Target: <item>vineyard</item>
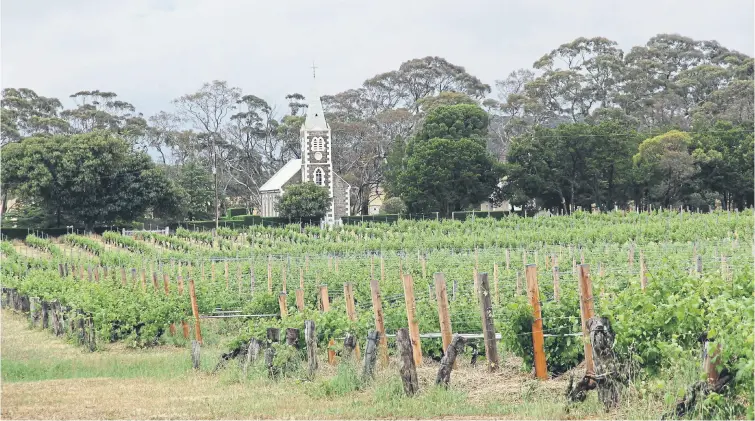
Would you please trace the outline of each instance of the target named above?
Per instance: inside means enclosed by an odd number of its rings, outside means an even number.
[[[465,339],[459,359],[474,359],[491,371],[500,369],[498,361],[509,355],[516,357],[523,371],[546,382],[594,364],[587,319],[605,317],[615,338],[611,356],[628,372],[625,387],[665,401],[663,410],[673,412],[679,402],[689,398],[688,390],[667,390],[660,381],[683,360],[700,365],[700,380],[721,381],[725,386],[700,396],[692,413],[697,417],[753,417],[753,370],[753,211],[703,214],[671,211],[590,213],[523,218],[405,221],[342,226],[329,230],[295,225],[278,228],[252,226],[243,231],[222,228],[213,233],[179,229],[174,233],[137,232],[130,236],[108,231],[101,236],[70,234],[55,239],[30,234],[23,242],[2,241],[3,306],[28,313],[33,325],[51,329],[51,335],[68,336],[88,350],[105,352],[108,344],[121,343],[138,349],[165,345],[192,348],[192,342],[224,349],[223,357],[243,360],[255,342],[265,347],[271,331],[293,332],[298,343],[314,343],[322,352],[320,365],[346,360],[349,353],[371,354],[371,338],[375,338],[380,370],[385,371],[404,354],[396,339],[408,327],[415,366],[438,365],[454,334]],[[276,345],[275,363],[283,377],[292,358],[284,347]],[[707,375],[699,354],[706,349]],[[305,329],[305,321],[312,321],[316,330]]]

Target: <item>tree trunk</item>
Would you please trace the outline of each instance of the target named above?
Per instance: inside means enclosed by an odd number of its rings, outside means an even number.
[[[356,346],[356,341],[355,337],[351,334],[347,333],[344,340],[342,356],[343,360],[345,361],[350,359],[354,350]]]
[[[413,355],[412,341],[410,337],[408,328],[402,328],[397,331],[396,342],[400,352],[400,374],[402,379],[404,390],[407,396],[414,396],[418,391],[418,380]]]
[[[292,328],[287,328],[286,331],[285,339],[286,341],[286,345],[294,347],[294,348],[298,348],[299,330],[300,329]]]
[[[377,345],[380,337],[380,333],[373,330],[369,330],[367,337],[367,344],[365,349],[365,353],[363,371],[362,375],[363,379],[374,378],[374,368],[376,363],[377,357]]]
[[[442,385],[446,388],[450,381],[450,375],[456,359],[458,355],[462,353],[466,343],[466,339],[457,334],[453,338],[451,342],[447,348],[443,357],[441,363],[436,379],[436,385]]]
[[[305,320],[305,339],[307,350],[308,371],[310,376],[313,376],[318,367],[317,354],[317,342],[315,326],[315,322],[311,320]]]

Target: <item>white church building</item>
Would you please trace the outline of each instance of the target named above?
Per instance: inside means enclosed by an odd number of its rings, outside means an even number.
[[[259,214],[264,217],[274,217],[279,216],[274,206],[289,185],[305,182],[313,182],[328,189],[330,196],[330,206],[325,217],[325,222],[329,224],[339,221],[341,217],[350,215],[350,194],[351,186],[333,171],[331,130],[325,118],[320,96],[313,92],[309,100],[305,121],[300,129],[301,151],[301,159],[294,159],[288,162],[265,183],[259,188],[261,203]]]

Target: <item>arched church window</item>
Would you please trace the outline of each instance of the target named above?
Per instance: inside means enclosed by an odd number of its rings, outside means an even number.
[[[325,145],[324,138],[322,137],[313,137],[312,140],[312,151],[324,151],[325,149]]]
[[[323,181],[323,172],[321,168],[317,168],[314,173],[314,176],[315,184],[321,186],[324,184]]]

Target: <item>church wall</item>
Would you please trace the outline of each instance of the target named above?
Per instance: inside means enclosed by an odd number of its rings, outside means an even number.
[[[348,185],[339,177],[335,177],[334,180],[333,190],[334,198],[334,218],[338,219],[344,216],[350,215],[349,202],[349,192],[347,192]]]

